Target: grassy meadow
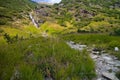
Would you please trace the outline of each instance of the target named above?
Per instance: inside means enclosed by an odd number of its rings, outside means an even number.
[[[116,47],[120,48],[120,36],[111,36],[107,34],[89,34],[85,33],[87,34],[70,34],[62,36],[62,38],[66,41],[73,41],[80,44],[85,44],[92,48],[94,48],[94,47],[102,49],[107,51],[107,52],[116,56],[120,59],[120,52],[115,52],[114,49]]]
[[[23,80],[44,80],[45,77],[50,77],[56,80],[64,80],[68,79],[75,80],[81,80],[85,78],[90,80],[91,79],[94,77],[95,77],[94,63],[87,52],[86,51],[80,52],[70,48],[64,41],[58,38],[46,38],[41,37],[37,38],[31,38],[24,40],[18,40],[18,41],[11,44],[1,45],[0,48],[0,80],[10,80],[12,76],[16,79]],[[14,77],[16,71],[18,73],[17,77]]]
[[[118,36],[111,36],[107,34],[102,34],[96,33],[98,34],[89,33],[91,34],[85,33],[75,33],[65,34],[71,32],[71,30],[76,31],[76,28],[68,27],[62,27],[56,24],[52,23],[46,22],[39,28],[34,28],[36,27],[30,25],[26,26],[21,27],[23,28],[5,27],[0,27],[2,31],[0,34],[1,35],[0,40],[0,80],[9,80],[13,78],[15,79],[22,80],[44,80],[46,76],[54,79],[57,80],[64,80],[68,79],[73,80],[82,80],[86,78],[87,80],[91,80],[96,76],[95,71],[95,66],[94,61],[90,58],[89,53],[85,50],[81,52],[78,51],[70,48],[66,43],[66,41],[73,41],[77,43],[84,44],[85,44],[92,48],[92,47],[96,47],[102,49],[104,49],[111,54],[117,56],[120,60],[120,56],[119,52],[114,52],[114,47],[116,47],[116,46],[120,48],[120,37]],[[40,37],[42,33],[43,33],[46,32],[49,36],[45,38],[44,37]],[[7,33],[7,36],[5,36],[5,33]],[[17,76],[15,76],[15,75],[17,71]]]

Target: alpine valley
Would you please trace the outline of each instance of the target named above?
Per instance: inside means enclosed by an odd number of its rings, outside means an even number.
[[[63,0],[59,3],[52,4],[50,3],[40,1],[39,3],[29,0],[0,0],[0,80],[120,80],[120,0]]]

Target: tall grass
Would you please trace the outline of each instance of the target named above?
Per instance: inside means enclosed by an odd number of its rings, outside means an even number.
[[[87,53],[86,51],[80,52],[70,48],[65,42],[60,39],[56,38],[45,38],[39,37],[41,38],[37,38],[21,41],[19,43],[19,41],[12,44],[0,46],[0,80],[10,80],[10,78],[14,75],[16,70],[19,72],[19,80],[44,80],[45,77],[50,77],[56,80],[64,80],[68,79],[73,80],[81,80],[85,78],[88,80],[90,80],[95,76],[94,63]]]

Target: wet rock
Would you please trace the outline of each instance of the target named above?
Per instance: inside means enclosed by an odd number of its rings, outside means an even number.
[[[71,44],[75,44],[76,43],[72,41],[68,42]]]
[[[105,60],[109,61],[113,59],[112,58],[107,56],[105,56],[101,57]]]
[[[107,63],[111,65],[115,65],[115,62],[111,61],[107,61]]]
[[[93,48],[92,50],[92,54],[100,55],[102,50],[98,48]]]
[[[79,48],[86,48],[88,46],[86,45],[79,45]]]
[[[87,49],[87,45],[77,44],[74,43],[76,42],[70,41],[66,43],[72,48],[80,51],[81,51],[85,49],[86,47]]]
[[[92,51],[92,54],[100,55],[100,52],[98,51]]]
[[[102,50],[101,53],[106,53],[106,51],[104,50]]]
[[[112,80],[119,80],[115,75],[114,73],[103,72],[102,75],[106,78]]]
[[[116,52],[120,50],[118,49],[120,48],[116,47],[114,49]]]
[[[99,57],[96,55],[91,55],[92,60],[93,59],[97,59]]]
[[[120,61],[117,59],[118,58],[105,52],[106,51],[98,48],[91,49],[86,47],[88,46],[86,45],[75,44],[75,43],[71,41],[72,42],[67,42],[68,45],[72,48],[77,50],[81,50],[80,51],[84,49],[87,49],[88,52],[90,52],[90,56],[93,60],[94,62],[95,60],[95,65],[96,67],[95,72],[96,70],[97,78],[94,80],[120,80],[116,78],[115,74],[112,74],[120,71],[120,67],[119,69],[120,65]],[[113,73],[108,73],[111,72]]]

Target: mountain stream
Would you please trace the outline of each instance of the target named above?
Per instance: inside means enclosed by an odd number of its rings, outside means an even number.
[[[92,58],[95,63],[95,69],[97,77],[94,79],[92,80],[120,80],[120,79],[118,79],[115,75],[116,72],[120,71],[120,62],[117,58],[117,57],[114,56],[109,54],[104,51],[101,51],[101,54],[99,54],[100,52],[96,50],[97,51],[93,51],[93,49],[88,48],[87,45],[76,44],[75,42],[71,41],[67,42],[67,43],[71,48],[81,51],[84,49],[85,49],[91,54],[89,54],[91,58]]]

